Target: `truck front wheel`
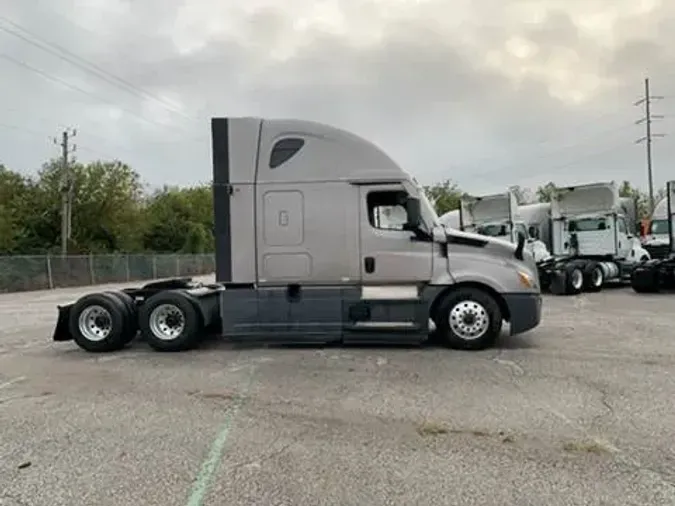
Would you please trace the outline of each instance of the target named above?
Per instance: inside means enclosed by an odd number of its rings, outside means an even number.
[[[478,350],[487,348],[493,345],[499,336],[502,325],[502,315],[498,304],[493,296],[482,290],[471,287],[463,287],[449,293],[440,303],[433,318],[437,327],[439,340],[453,349]]]

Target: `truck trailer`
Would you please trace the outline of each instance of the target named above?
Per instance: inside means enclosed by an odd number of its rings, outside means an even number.
[[[495,343],[506,320],[512,335],[528,331],[540,324],[542,301],[536,264],[524,251],[524,241],[513,244],[479,235],[443,228],[419,183],[373,143],[347,131],[311,121],[241,117],[212,119],[214,233],[216,246],[216,283],[203,284],[187,279],[173,279],[126,290],[88,294],[71,304],[59,306],[53,341],[73,341],[89,353],[119,350],[139,335],[156,351],[179,351],[196,347],[207,334],[215,333],[229,340],[265,343],[420,343],[433,338],[455,349],[482,349]]]
[[[545,243],[529,235],[528,228],[521,215],[516,195],[510,190],[504,193],[479,196],[468,196],[461,199],[459,209],[446,213],[440,217],[441,223],[445,226],[463,231],[476,233],[486,236],[504,240],[517,244],[520,235],[525,238],[525,250],[532,255],[536,263],[551,257]]]
[[[675,290],[675,209],[675,181],[667,182],[667,193],[665,198],[661,203],[665,204],[662,209],[665,223],[659,225],[667,229],[667,249],[660,258],[649,260],[635,268],[631,276],[631,285],[636,293],[655,293],[664,290]]]
[[[539,275],[543,289],[549,289],[552,293],[570,295],[584,291],[593,292],[600,291],[607,282],[629,282],[632,270],[640,263],[650,259],[649,253],[641,247],[636,230],[638,226],[636,202],[632,199],[619,197],[618,188],[614,181],[558,188],[550,204],[544,203],[521,207],[521,213],[528,226],[529,233],[543,241],[553,254],[549,259],[538,263]]]

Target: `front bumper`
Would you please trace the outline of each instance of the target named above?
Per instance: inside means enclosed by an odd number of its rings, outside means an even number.
[[[542,296],[538,293],[510,293],[502,295],[508,308],[510,317],[510,335],[520,334],[528,331],[538,326],[541,322],[542,306]]]

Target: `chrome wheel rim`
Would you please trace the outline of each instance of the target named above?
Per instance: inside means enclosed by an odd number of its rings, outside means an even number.
[[[574,289],[581,289],[583,285],[583,274],[580,269],[574,269],[571,274],[571,283]]]
[[[593,286],[597,287],[601,285],[603,280],[603,273],[601,267],[597,267],[593,270],[592,274],[591,279]]]
[[[172,304],[162,304],[153,309],[149,317],[149,326],[153,335],[159,339],[167,341],[175,339],[182,334],[185,328],[185,316],[182,310],[178,307]]]
[[[463,300],[455,305],[451,310],[449,316],[449,323],[450,327],[455,334],[465,340],[473,340],[481,338],[487,332],[490,322],[489,316],[485,308],[478,302],[471,300]]]
[[[81,335],[86,339],[93,342],[98,342],[107,338],[112,330],[112,318],[108,310],[98,305],[92,305],[83,310],[78,319],[78,328]]]

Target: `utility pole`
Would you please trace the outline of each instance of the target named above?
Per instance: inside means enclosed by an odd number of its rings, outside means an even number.
[[[635,143],[645,143],[646,147],[646,155],[649,191],[650,213],[653,213],[655,205],[654,198],[653,169],[652,171],[652,140],[656,137],[664,137],[665,134],[652,132],[652,121],[655,119],[662,119],[664,115],[654,115],[651,111],[651,104],[652,100],[660,100],[664,97],[651,95],[650,90],[650,82],[649,78],[645,78],[644,83],[644,97],[633,104],[637,106],[644,104],[645,116],[634,123],[639,124],[645,123],[646,135],[636,140]]]
[[[61,194],[61,255],[65,257],[68,253],[68,242],[71,237],[72,227],[72,210],[73,188],[70,154],[75,151],[76,147],[74,144],[71,148],[70,142],[71,138],[76,136],[76,130],[69,130],[67,129],[62,132],[60,145],[61,149],[61,154],[62,176],[60,188]],[[54,139],[54,143],[58,143],[58,139]]]

